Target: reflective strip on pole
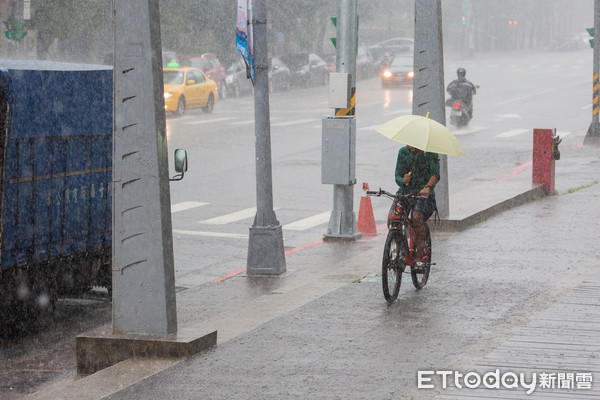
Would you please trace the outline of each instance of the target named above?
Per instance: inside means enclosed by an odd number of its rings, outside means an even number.
[[[351,91],[351,107],[349,108],[340,108],[336,109],[336,111],[335,115],[338,116],[348,116],[355,115],[356,90],[356,88],[352,86]]]
[[[594,76],[593,98],[593,115],[598,115],[599,111],[599,98],[600,80],[599,78],[600,76],[597,72]]]

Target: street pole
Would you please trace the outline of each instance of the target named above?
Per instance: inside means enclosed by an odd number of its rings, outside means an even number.
[[[159,16],[159,0],[113,0],[115,45],[114,50],[114,102],[113,175],[112,283],[113,287],[113,333],[125,333],[145,335],[163,335],[177,332],[177,327],[169,179],[165,113],[164,109],[161,46]]]
[[[442,26],[441,0],[415,0],[415,33],[414,38],[415,42],[414,53],[415,75],[413,83],[413,115],[426,116],[429,112],[429,118],[445,125],[445,99]],[[436,198],[438,211],[441,218],[448,218],[449,214],[448,183],[447,155],[440,155],[440,180],[436,187]]]
[[[350,108],[336,109],[336,118],[355,118],[356,68],[357,38],[357,0],[338,0],[338,14],[336,28],[336,72],[350,74]],[[333,208],[326,234],[324,236],[324,240],[356,240],[362,236],[358,229],[356,217],[353,209],[354,191],[354,182],[347,184],[333,184]],[[350,159],[354,161],[354,157],[350,154]],[[349,130],[352,124],[347,124]],[[353,134],[347,131],[349,137]],[[354,164],[349,168],[354,170]],[[350,151],[355,151],[354,146]]]
[[[593,58],[593,106],[592,121],[584,140],[584,145],[600,145],[600,133],[599,110],[600,105],[599,101],[600,83],[600,40],[595,36],[600,36],[600,0],[595,0],[594,5],[594,35]]]
[[[266,0],[254,0],[252,4],[252,20],[254,40],[254,60],[255,78],[254,91],[255,113],[255,132],[257,211],[253,224],[250,230],[247,263],[247,274],[251,275],[262,274],[279,274],[286,271],[286,266],[283,242],[282,227],[274,213],[273,202],[271,152],[270,127],[268,67],[269,63],[267,48],[267,17]]]

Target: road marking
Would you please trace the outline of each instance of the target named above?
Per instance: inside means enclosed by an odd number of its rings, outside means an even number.
[[[204,224],[217,225],[222,225],[230,223],[235,222],[255,216],[257,211],[257,207],[249,208],[235,212],[206,220],[199,221],[198,223]],[[274,210],[278,210],[280,208],[275,206]]]
[[[173,234],[178,234],[195,236],[212,237],[225,238],[248,239],[249,235],[247,234],[222,233],[218,232],[194,231],[184,230],[173,230]]]
[[[503,181],[516,176],[523,172],[526,169],[530,166],[532,166],[533,162],[531,161],[530,161],[526,163],[517,168],[510,174],[504,177],[498,179],[497,181]]]
[[[473,127],[463,128],[459,128],[451,132],[455,135],[456,136],[457,136],[469,134],[478,132],[486,129],[486,127],[474,126]]]
[[[271,126],[280,127],[282,127],[294,125],[301,124],[309,122],[313,122],[316,120],[314,119],[302,119],[300,120],[296,120],[278,123],[271,124]]]
[[[197,119],[183,122],[183,124],[188,125],[196,125],[212,123],[216,122],[229,121],[233,119],[232,117],[226,117],[222,118],[210,119],[203,120],[205,119]]]
[[[238,125],[247,125],[252,124],[256,121],[252,120],[246,120],[242,121],[238,121],[229,123],[229,125],[237,126]]]
[[[558,131],[557,130],[556,135],[561,137],[562,138],[563,138],[571,134],[573,132],[569,131]]]
[[[592,104],[591,103],[589,104],[584,106],[579,109],[581,110],[590,109],[592,108]]]
[[[377,125],[375,125],[367,127],[362,127],[358,129],[360,130],[367,130],[372,131],[379,127],[381,124]]]
[[[521,119],[522,117],[518,114],[504,114],[502,115],[497,115],[496,118],[501,119]]]
[[[174,213],[187,210],[190,209],[207,205],[210,203],[201,202],[197,202],[189,201],[190,202],[185,202],[174,204],[171,205],[171,213]]]
[[[239,211],[217,217],[205,220],[199,221],[199,223],[217,225],[226,224],[244,219],[255,216],[257,210],[256,206]]]
[[[323,239],[319,239],[310,243],[285,251],[284,254],[286,256],[294,253],[298,251],[306,249],[323,243]],[[243,267],[236,270],[217,278],[214,279],[210,282],[216,283],[221,282],[246,271],[246,267]]]
[[[523,134],[531,131],[528,129],[515,129],[513,130],[507,131],[503,133],[496,135],[496,137],[500,137],[505,138],[511,137]]]
[[[284,230],[302,231],[322,224],[328,222],[330,218],[331,212],[325,212],[319,214],[296,221],[285,225],[283,227]]]

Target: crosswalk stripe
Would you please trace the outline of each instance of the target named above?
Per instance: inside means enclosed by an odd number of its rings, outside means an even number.
[[[242,210],[224,215],[200,221],[198,223],[204,224],[217,225],[222,225],[230,223],[235,222],[255,216],[257,211],[256,207],[253,207]],[[280,208],[275,206],[274,210],[278,210]]]
[[[275,123],[271,124],[271,126],[279,127],[283,127],[288,126],[300,124],[309,122],[313,122],[316,120],[312,119],[300,119],[302,120],[285,121],[287,122]]]
[[[230,117],[223,117],[225,118],[207,119],[196,119],[188,121],[183,122],[183,124],[188,125],[196,125],[212,123],[232,120],[232,118]]]
[[[171,205],[171,213],[174,213],[187,210],[190,209],[207,205],[210,203],[187,201],[189,202],[184,202]]]
[[[470,126],[466,128],[462,128],[454,130],[451,132],[456,136],[457,136],[475,133],[483,130],[487,129],[486,127],[474,126]]]
[[[237,126],[238,125],[247,125],[252,124],[256,121],[252,120],[246,120],[242,121],[238,121],[229,123],[229,125]]]
[[[283,227],[284,230],[290,230],[299,231],[306,230],[329,221],[331,212],[325,212],[320,214],[319,214],[296,221],[285,225]]]
[[[251,217],[255,215],[257,210],[256,207],[252,207],[239,211],[205,220],[199,221],[199,223],[205,224],[220,225],[238,221],[244,219]]]
[[[241,234],[227,233],[213,232],[199,231],[177,230],[173,230],[173,234],[178,234],[194,236],[212,237],[227,238],[231,238],[246,239],[250,236],[247,234]]]
[[[500,134],[495,137],[502,137],[504,138],[511,137],[526,133],[531,131],[528,129],[512,129],[514,130],[507,131]]]

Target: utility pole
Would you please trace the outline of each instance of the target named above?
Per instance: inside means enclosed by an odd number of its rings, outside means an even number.
[[[112,279],[113,291],[113,333],[149,335],[162,335],[176,333],[177,327],[169,179],[165,113],[164,109],[161,46],[159,16],[159,0],[113,0],[115,45],[114,52],[114,103],[113,180]]]
[[[326,234],[323,240],[356,240],[362,236],[358,229],[356,218],[353,208],[355,177],[354,179],[355,161],[355,123],[356,62],[358,21],[357,16],[357,0],[338,0],[338,15],[336,25],[336,73],[349,74],[349,108],[336,108],[336,117],[323,120],[323,166],[322,183],[333,183],[333,209]],[[344,165],[332,165],[339,173],[332,172],[326,163],[337,164],[342,160]],[[344,149],[335,149],[336,143],[343,142]]]
[[[445,99],[442,26],[441,0],[415,0],[415,33],[414,38],[415,42],[414,53],[415,75],[413,83],[413,115],[426,116],[429,112],[429,117],[445,126]],[[448,218],[449,212],[448,185],[447,156],[440,154],[440,180],[436,188],[436,199],[439,214],[441,218]]]
[[[596,32],[600,34],[600,0],[595,0],[594,5],[594,24],[593,67],[593,106],[592,121],[590,126],[584,139],[584,145],[593,145],[597,146],[600,145],[600,134],[599,109],[600,105],[599,101],[600,85],[600,40],[596,40],[595,36]]]
[[[252,21],[254,40],[254,71],[255,132],[257,211],[254,222],[250,230],[247,263],[247,274],[251,275],[260,274],[279,274],[286,271],[286,266],[283,242],[282,227],[274,213],[273,202],[270,127],[268,72],[269,61],[267,51],[267,17],[266,0],[252,0]]]

